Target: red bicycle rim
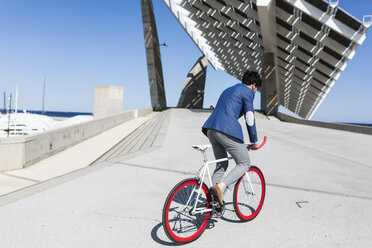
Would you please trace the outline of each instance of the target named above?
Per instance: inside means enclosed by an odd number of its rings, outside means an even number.
[[[180,237],[175,234],[172,230],[169,224],[168,213],[169,215],[169,208],[172,201],[175,196],[179,190],[180,190],[184,187],[190,185],[198,185],[198,181],[188,181],[182,184],[175,190],[170,198],[166,207],[165,221],[168,232],[173,239],[178,242],[183,243],[192,241],[195,239],[202,233],[206,226],[208,222],[210,214],[210,212],[206,212],[206,217],[199,229],[192,235],[188,237]],[[207,197],[207,208],[211,207],[210,206],[210,202],[208,190],[203,184],[202,188],[204,192]]]

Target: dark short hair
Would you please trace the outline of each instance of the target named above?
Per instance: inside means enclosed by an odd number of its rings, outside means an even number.
[[[242,83],[248,85],[256,84],[257,89],[258,88],[261,87],[262,83],[262,81],[260,75],[255,71],[253,71],[247,70],[244,74],[242,78]]]

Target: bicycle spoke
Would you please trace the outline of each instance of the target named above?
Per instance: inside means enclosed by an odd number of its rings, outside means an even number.
[[[181,212],[179,212],[174,218],[169,220],[170,223],[174,222],[172,229],[178,233],[186,233],[191,231],[192,230],[196,229],[196,230],[200,227],[203,222],[204,218],[200,216],[198,219],[198,217],[195,219],[191,218],[192,216],[187,215]],[[185,226],[185,224],[190,224],[187,226]],[[177,224],[179,224],[178,227],[177,229]],[[182,228],[182,232],[180,231]]]

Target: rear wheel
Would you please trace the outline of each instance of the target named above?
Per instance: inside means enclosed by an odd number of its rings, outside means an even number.
[[[233,196],[233,204],[236,215],[243,221],[246,222],[254,219],[258,214],[262,208],[265,196],[265,191],[266,189],[264,176],[259,168],[252,166],[248,171],[248,175],[252,184],[250,184],[245,174],[238,180],[235,186]]]
[[[169,194],[164,204],[163,211],[162,221],[165,232],[170,240],[176,243],[187,243],[195,240],[201,236],[207,225],[211,214],[210,197],[208,189],[203,183],[200,191],[200,195],[197,201],[197,195],[200,188],[200,184],[197,179],[185,179],[176,185]],[[196,200],[197,202],[195,212],[193,212]]]

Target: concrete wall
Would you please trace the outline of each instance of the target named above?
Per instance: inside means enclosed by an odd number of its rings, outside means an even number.
[[[24,164],[25,160],[25,138],[23,137],[11,137],[9,138],[0,138],[0,171],[12,170],[13,169],[22,168],[21,166]]]
[[[123,112],[123,87],[119,86],[105,85],[95,85],[94,102],[94,117],[97,118],[114,115]]]
[[[120,114],[102,118],[83,123],[61,128],[47,131],[42,133],[23,137],[0,138],[0,171],[10,170],[23,168],[29,166],[54,154],[64,150],[70,147],[109,129],[125,122],[152,112],[152,109],[145,109],[139,110],[126,111]]]
[[[277,118],[283,121],[301,124],[320,127],[334,129],[359,133],[372,135],[372,127],[368,127],[360,126],[345,124],[332,123],[317,121],[306,120],[300,119],[278,112],[276,115]]]

